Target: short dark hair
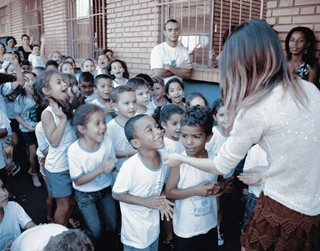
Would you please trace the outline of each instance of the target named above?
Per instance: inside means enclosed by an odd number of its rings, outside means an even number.
[[[100,79],[110,79],[111,83],[113,81],[111,77],[107,74],[101,74],[97,75],[94,79],[94,87],[97,87],[97,84]]]
[[[207,107],[196,106],[192,106],[192,107],[187,108],[184,112],[181,119],[181,127],[186,126],[190,126],[192,127],[197,126],[202,127],[204,132],[208,135],[212,133],[213,122],[213,118],[210,111]]]
[[[133,139],[135,138],[135,126],[136,122],[142,118],[143,117],[149,115],[143,114],[139,114],[129,119],[126,123],[124,129],[126,137],[129,142]]]
[[[12,39],[14,40],[14,45],[18,44],[17,43],[16,39],[12,36],[8,36],[6,39],[6,44],[8,44],[8,41]]]
[[[121,85],[113,89],[110,95],[110,99],[112,103],[118,103],[119,101],[119,94],[121,94],[125,92],[133,92],[134,94],[134,90],[131,88],[125,85]]]
[[[79,81],[78,81],[80,85],[83,82],[91,82],[93,85],[94,81],[94,76],[89,72],[81,72],[79,76]]]
[[[172,23],[176,23],[180,24],[177,20],[173,19],[169,19],[168,22],[167,20],[164,26],[164,30],[166,30],[166,25],[171,22]]]
[[[190,103],[193,99],[198,97],[204,100],[205,106],[208,106],[208,102],[207,100],[202,93],[197,92],[193,92],[187,97],[186,102],[186,106],[187,108],[190,107]]]
[[[146,80],[140,77],[132,77],[134,78],[130,78],[126,84],[126,85],[134,90],[134,91],[138,89],[143,86],[150,88],[149,87],[149,86]]]
[[[142,73],[140,73],[135,76],[138,77],[142,78],[147,82],[149,87],[152,88],[153,88],[154,81],[153,80],[148,74]]]
[[[46,68],[51,65],[54,66],[58,69],[59,68],[59,64],[54,60],[51,60],[51,59],[47,61],[45,65]]]

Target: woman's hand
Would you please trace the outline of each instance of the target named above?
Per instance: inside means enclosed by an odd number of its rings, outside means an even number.
[[[248,172],[241,173],[236,177],[239,177],[237,178],[246,184],[249,185],[260,185],[262,180],[262,174],[260,172],[256,171],[250,171]]]
[[[171,153],[173,154],[169,154],[164,157],[164,163],[169,165],[171,167],[179,167],[183,161],[183,156],[179,154],[175,153]]]

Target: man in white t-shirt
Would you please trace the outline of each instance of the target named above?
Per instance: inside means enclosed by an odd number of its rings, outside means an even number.
[[[165,79],[165,84],[171,76],[175,76],[179,77],[183,79],[187,79],[191,77],[192,66],[189,57],[188,51],[185,47],[180,44],[178,40],[180,35],[180,23],[173,19],[169,19],[165,24],[164,29],[164,33],[166,40],[162,43],[157,45],[153,48],[151,52],[150,63],[151,69],[154,75]]]

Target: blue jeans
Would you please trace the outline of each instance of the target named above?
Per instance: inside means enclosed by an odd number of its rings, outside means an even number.
[[[111,186],[108,187],[96,192],[85,192],[75,191],[75,198],[80,211],[84,219],[86,226],[86,232],[91,239],[94,240],[98,239],[104,232],[115,232],[117,223],[117,216],[115,202],[113,198],[112,199]]]
[[[259,198],[254,195],[255,194],[249,193],[245,197],[245,210],[243,219],[243,223],[244,225],[249,218],[251,214],[256,206],[258,202]]]
[[[125,245],[122,246],[124,247],[123,250],[126,251],[158,251],[159,239],[158,237],[151,245],[145,248],[141,249],[135,248],[131,246]]]

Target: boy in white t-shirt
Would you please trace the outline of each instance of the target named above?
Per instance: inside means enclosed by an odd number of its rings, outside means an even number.
[[[198,170],[192,166],[183,163],[178,167],[171,167],[169,176],[165,191],[166,196],[170,199],[175,200],[174,215],[173,214],[174,244],[175,250],[180,251],[190,251],[195,250],[202,251],[217,250],[217,204],[215,194],[221,192],[217,182],[217,175]],[[213,153],[206,151],[205,146],[212,136],[212,129],[213,119],[210,112],[206,107],[194,106],[187,109],[182,116],[181,121],[181,139],[186,151],[182,155],[199,158],[214,158]]]
[[[124,161],[135,154],[136,150],[132,147],[125,136],[124,127],[127,121],[131,118],[136,114],[137,107],[136,102],[136,96],[134,90],[125,85],[120,85],[112,90],[110,97],[112,103],[112,107],[115,112],[118,115],[107,124],[107,133],[111,139],[113,144],[117,159],[116,168],[113,172],[113,177],[115,181],[115,179]]]
[[[19,204],[13,201],[8,201],[9,194],[4,185],[4,184],[0,178],[0,250],[6,250],[7,247],[11,245],[16,238],[21,234],[21,229],[28,229],[32,227],[37,226],[36,225]]]
[[[160,228],[160,222],[159,211],[161,214],[161,219],[165,216],[167,220],[172,216],[172,210],[173,203],[168,200],[161,194],[166,180],[167,172],[167,166],[163,164],[161,154],[157,151],[164,147],[163,137],[163,133],[156,121],[151,116],[140,114],[128,120],[125,126],[125,133],[128,140],[133,147],[139,152],[123,163],[113,188],[113,197],[120,202],[122,217],[121,236],[121,240],[124,245],[124,251],[133,250],[139,250],[158,251],[158,244]]]
[[[32,64],[32,68],[39,67],[45,67],[46,58],[41,53],[41,51],[39,45],[33,45],[32,53],[28,56],[28,61]]]

